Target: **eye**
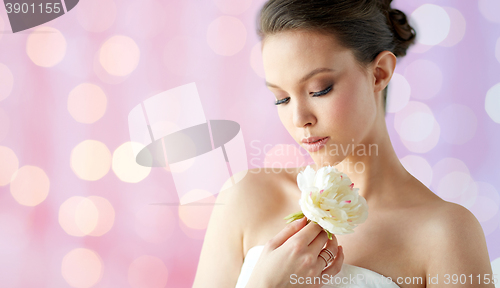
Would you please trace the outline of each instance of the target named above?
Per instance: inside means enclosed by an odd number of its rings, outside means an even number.
[[[289,101],[290,97],[287,97],[276,101],[275,104],[275,105],[279,105],[283,103],[285,103]]]
[[[324,90],[317,92],[312,92],[309,94],[313,94],[313,97],[320,96],[324,95],[328,93],[332,90],[333,85],[330,85],[329,87]]]

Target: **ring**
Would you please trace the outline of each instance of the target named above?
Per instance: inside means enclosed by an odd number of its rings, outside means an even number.
[[[326,264],[327,265],[333,261],[335,257],[333,253],[328,249],[327,248],[323,248],[321,251],[319,255],[321,257],[325,260]],[[328,259],[326,259],[321,253],[324,252],[328,255]]]
[[[329,263],[328,262],[324,257],[324,256],[320,254],[319,257],[320,257],[324,260],[326,264],[325,267],[328,266]]]

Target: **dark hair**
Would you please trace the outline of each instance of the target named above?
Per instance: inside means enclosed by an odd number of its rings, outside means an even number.
[[[262,7],[258,20],[258,34],[262,41],[266,35],[271,35],[282,31],[304,29],[333,34],[343,46],[352,49],[357,60],[362,64],[371,63],[381,51],[390,51],[398,57],[404,56],[409,46],[415,42],[416,31],[409,25],[406,15],[401,11],[390,7],[392,0],[270,0]],[[384,111],[386,105],[387,87],[383,91],[384,105]]]

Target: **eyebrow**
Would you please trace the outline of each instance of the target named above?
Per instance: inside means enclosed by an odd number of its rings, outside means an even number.
[[[328,68],[318,68],[313,70],[312,71],[303,77],[299,80],[299,83],[301,83],[309,79],[315,75],[320,73],[327,72],[331,72],[335,70]],[[280,88],[280,87],[274,84],[270,83],[266,81],[266,83],[265,81],[266,86],[276,88]]]

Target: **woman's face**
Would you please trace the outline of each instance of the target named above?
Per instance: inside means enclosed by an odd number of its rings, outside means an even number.
[[[336,165],[346,157],[352,154],[354,146],[360,143],[366,144],[367,152],[370,137],[369,133],[375,123],[378,105],[374,86],[375,79],[369,68],[363,68],[358,63],[351,50],[339,45],[333,36],[305,31],[285,31],[266,37],[263,44],[262,53],[267,85],[281,104],[277,105],[278,114],[283,124],[295,141],[307,150],[315,162],[321,166],[328,165]],[[321,148],[315,151],[302,142],[303,138],[314,137],[329,137]]]

